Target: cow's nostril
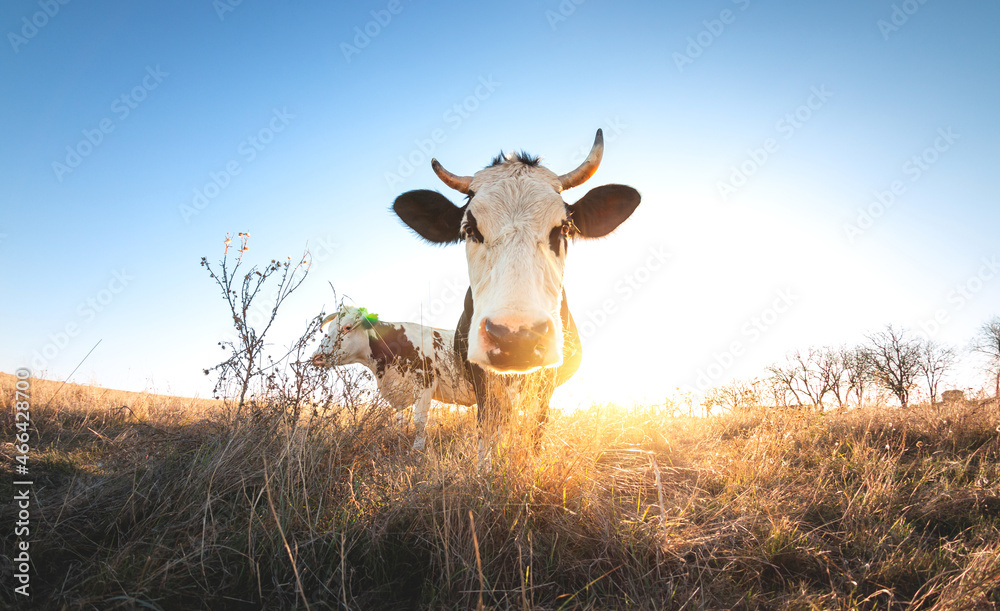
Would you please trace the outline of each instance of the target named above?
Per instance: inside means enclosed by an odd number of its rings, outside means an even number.
[[[549,335],[551,331],[551,326],[549,321],[543,321],[532,326],[532,331],[536,336],[541,337],[545,337]]]
[[[508,340],[512,334],[511,330],[506,326],[494,323],[490,319],[485,319],[485,332],[499,342],[504,342]]]

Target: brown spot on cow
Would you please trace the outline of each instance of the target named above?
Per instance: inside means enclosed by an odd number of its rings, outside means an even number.
[[[384,374],[386,367],[393,366],[406,373],[417,371],[432,376],[430,359],[421,355],[402,327],[380,322],[373,325],[374,338],[369,333],[369,346],[379,375]]]

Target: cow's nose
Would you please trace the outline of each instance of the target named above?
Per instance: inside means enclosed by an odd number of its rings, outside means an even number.
[[[553,327],[550,321],[545,320],[529,325],[520,325],[515,328],[486,318],[483,323],[483,328],[490,347],[487,351],[491,365],[501,370],[523,371],[542,366],[549,344],[554,338]]]

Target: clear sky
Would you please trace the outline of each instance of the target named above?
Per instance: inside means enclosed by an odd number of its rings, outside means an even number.
[[[0,207],[0,371],[32,364],[50,378],[63,378],[100,342],[72,380],[123,389],[207,395],[212,383],[200,371],[220,360],[217,343],[231,332],[226,307],[199,261],[220,259],[226,233],[250,232],[249,262],[299,256],[308,245],[315,258],[308,280],[288,303],[271,340],[285,346],[334,298],[329,285],[388,320],[410,320],[454,328],[468,279],[462,247],[435,248],[418,241],[388,210],[398,193],[427,187],[461,200],[432,174],[430,155],[458,174],[472,174],[500,150],[525,149],[560,174],[579,164],[600,127],[607,139],[603,165],[590,182],[565,194],[571,204],[593,186],[615,182],[635,186],[644,196],[636,213],[610,238],[571,245],[566,280],[571,307],[584,332],[584,367],[557,394],[558,401],[656,399],[675,390],[756,374],[791,348],[856,342],[887,323],[928,330],[939,340],[963,347],[980,324],[1000,311],[1000,148],[1000,3],[866,0],[767,3],[750,0],[672,3],[587,1],[475,3],[206,0],[180,3],[11,0],[0,4]]]

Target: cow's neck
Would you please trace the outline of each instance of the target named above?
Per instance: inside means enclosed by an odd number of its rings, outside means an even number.
[[[582,357],[582,347],[576,326],[569,309],[564,289],[563,288],[560,312],[564,337],[563,352],[563,362],[557,370],[555,385],[559,386],[573,376],[579,367]]]
[[[383,375],[388,367],[394,362],[395,356],[392,345],[395,328],[390,324],[379,321],[375,323],[372,328],[368,330],[369,350],[364,363],[377,377]]]
[[[377,375],[383,374],[387,368],[394,365],[406,370],[425,369],[427,364],[416,347],[408,336],[402,323],[395,324],[378,321],[369,331],[370,367]]]

